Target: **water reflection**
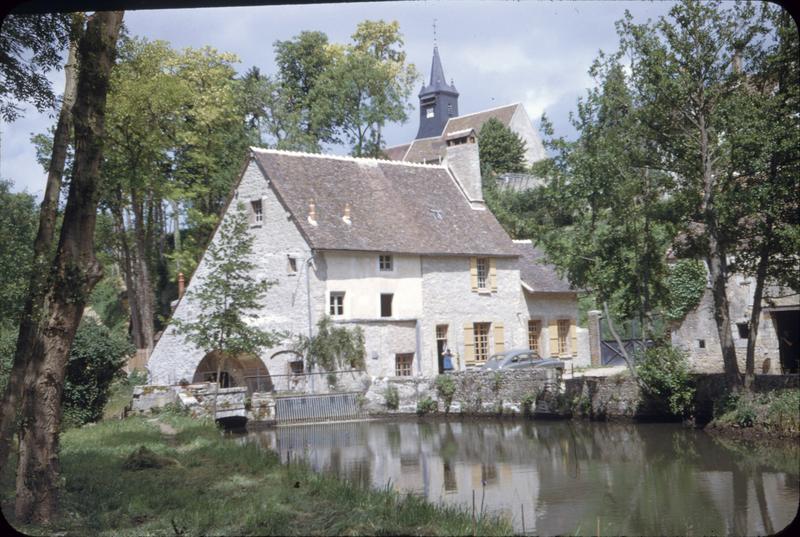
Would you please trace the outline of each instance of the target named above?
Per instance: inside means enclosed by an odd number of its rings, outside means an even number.
[[[249,433],[247,438],[282,454],[305,458],[316,470],[332,473],[362,485],[381,488],[389,484],[400,490],[418,493],[433,501],[472,507],[473,490],[478,509],[506,514],[521,532],[523,510],[527,532],[543,535],[568,534],[636,534],[652,535],[767,534],[784,528],[796,515],[800,495],[798,446],[764,449],[718,442],[703,432],[668,424],[619,424],[556,422],[372,422],[287,427]]]

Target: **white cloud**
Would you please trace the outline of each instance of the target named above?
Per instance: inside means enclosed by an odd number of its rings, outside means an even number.
[[[530,69],[533,63],[528,51],[522,48],[518,43],[502,42],[496,42],[491,44],[469,45],[460,50],[459,59],[465,64],[483,73],[497,73],[501,74],[512,73],[516,71]]]

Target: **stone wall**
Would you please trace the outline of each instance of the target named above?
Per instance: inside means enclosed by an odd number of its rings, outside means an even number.
[[[531,411],[549,414],[555,412],[555,396],[559,393],[560,377],[554,369],[538,369],[536,370],[510,370],[498,372],[486,372],[477,370],[456,372],[447,375],[453,379],[456,388],[450,409],[451,413],[481,414],[523,413],[526,400],[537,404]],[[438,396],[434,378],[411,377],[407,379],[378,378],[374,380],[365,395],[365,409],[371,413],[415,413],[419,402],[427,398],[437,401],[439,412],[444,412],[445,404]],[[390,386],[398,390],[399,406],[397,410],[388,409],[386,405],[386,393]]]
[[[668,409],[664,404],[653,400],[643,394],[636,381],[628,376],[617,375],[608,377],[578,377],[566,380],[562,406],[559,411],[567,414],[599,420],[612,419],[662,419],[670,417]]]

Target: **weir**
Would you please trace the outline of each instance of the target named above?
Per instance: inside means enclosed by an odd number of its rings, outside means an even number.
[[[279,397],[275,399],[275,414],[276,424],[285,424],[318,421],[336,421],[366,417],[367,413],[362,409],[362,405],[359,400],[360,393],[353,392],[351,393],[341,393]]]

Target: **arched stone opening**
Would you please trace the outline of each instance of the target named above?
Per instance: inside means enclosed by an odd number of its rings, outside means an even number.
[[[219,368],[219,380],[221,388],[234,387],[246,387],[249,395],[255,392],[272,392],[274,388],[268,369],[257,356],[250,354],[243,354],[236,356],[225,356],[221,351],[212,351],[201,360],[194,374],[193,382],[216,382]]]

